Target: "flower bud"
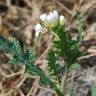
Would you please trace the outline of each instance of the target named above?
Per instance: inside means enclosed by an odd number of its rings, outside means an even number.
[[[60,15],[59,22],[60,20],[60,25],[64,25],[64,16],[62,15]]]

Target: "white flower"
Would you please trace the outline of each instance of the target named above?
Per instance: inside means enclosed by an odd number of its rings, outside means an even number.
[[[39,23],[34,26],[35,31],[41,30],[42,27]]]
[[[53,10],[53,17],[56,21],[59,17],[58,12],[55,10]]]
[[[35,32],[35,36],[38,37],[40,32],[42,31],[42,27],[39,23],[34,26]]]
[[[59,20],[61,25],[65,24],[64,23],[64,16],[62,15],[60,15]]]
[[[58,25],[60,22],[60,25],[64,25],[64,20],[65,20],[63,15],[58,16],[60,15],[58,14],[57,10],[54,10],[48,14],[45,13],[40,16],[41,21],[43,21],[43,24],[47,27],[49,28],[54,27]],[[39,24],[39,26],[40,26],[40,25]],[[38,32],[38,34],[39,34],[39,33]]]
[[[62,15],[60,15],[60,20],[63,21],[64,21],[64,16]]]
[[[55,9],[52,13],[51,11],[47,17],[47,22],[49,23],[53,23],[57,21],[59,16],[58,17],[58,13]]]
[[[47,16],[47,21],[48,23],[52,23],[54,20],[52,16],[51,15],[51,14]]]
[[[41,15],[40,18],[42,21],[46,21],[47,19],[47,13],[46,15],[45,13]]]
[[[50,17],[53,17],[53,13],[51,12],[49,13]]]

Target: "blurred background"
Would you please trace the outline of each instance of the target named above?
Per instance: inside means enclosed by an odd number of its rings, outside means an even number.
[[[96,45],[96,0],[0,0],[0,35],[1,35],[5,37],[13,36],[19,40],[24,48],[32,48],[33,52],[34,55],[35,53],[36,59],[36,65],[40,67],[47,72],[46,69],[47,71],[46,59],[48,51],[49,50],[51,46],[51,42],[52,38],[49,34],[45,33],[46,34],[40,34],[38,38],[36,37],[35,36],[34,25],[39,22],[41,22],[39,16],[44,13],[47,13],[53,10],[56,10],[61,14],[65,16],[65,22],[67,26],[72,34],[73,37],[76,32],[77,32],[76,24],[76,20],[75,15],[77,9],[79,10],[84,20],[84,32],[83,32],[85,36],[84,40],[85,40],[82,44],[82,49],[87,51],[88,54],[92,53],[96,53],[96,49],[95,51]],[[47,95],[42,91],[43,90],[51,90],[42,88],[41,92],[40,94],[43,92],[44,93],[43,95],[36,95],[37,93],[39,94],[39,91],[33,88],[31,91],[34,89],[35,95],[31,92],[28,91],[30,90],[29,86],[33,81],[29,79],[27,78],[31,77],[29,76],[26,77],[23,73],[24,73],[24,69],[23,67],[25,66],[15,69],[17,68],[14,69],[13,66],[9,66],[9,65],[6,67],[5,68],[6,64],[0,66],[1,73],[0,75],[2,78],[0,81],[1,82],[0,85],[0,90],[3,89],[3,91],[0,91],[1,96],[54,96],[53,95],[48,93]],[[85,68],[91,67],[96,65],[96,60],[93,58],[89,56],[89,57],[81,61],[80,60],[81,65]],[[80,92],[78,91],[76,96],[92,96],[87,94],[91,93],[90,92],[89,87],[84,85],[81,85],[84,87],[80,89]],[[14,89],[13,85],[14,82],[21,88],[19,91],[16,88]],[[1,53],[0,61],[5,62],[7,57],[3,57]],[[7,74],[8,70],[11,70],[11,72],[13,68],[15,71],[13,73]],[[18,85],[20,82],[18,84],[18,80],[22,81],[21,85]],[[34,81],[37,82],[38,82],[38,78]],[[14,92],[10,89],[13,89],[16,91]],[[85,87],[85,91],[83,93],[82,89],[83,91]],[[19,74],[20,76],[16,75],[17,73]],[[22,77],[21,74],[22,73],[24,75]],[[5,77],[8,75],[10,77]],[[86,77],[87,79],[90,77]],[[1,88],[2,86],[5,88]],[[10,90],[12,91],[10,94]],[[19,70],[21,73],[19,73]],[[25,80],[26,78],[28,79],[26,80]],[[1,84],[5,83],[4,84],[4,85]],[[78,89],[80,87],[79,85]],[[22,88],[23,91],[21,91]],[[9,69],[6,68],[8,67]],[[23,70],[23,72],[22,72],[21,71]],[[12,76],[9,75],[11,74]],[[24,95],[19,95],[22,94]]]

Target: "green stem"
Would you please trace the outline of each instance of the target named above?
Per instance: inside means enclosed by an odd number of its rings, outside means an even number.
[[[65,73],[62,79],[61,84],[61,91],[64,95],[65,91],[66,83],[69,71],[68,67],[66,65],[65,69],[66,67],[65,72]]]

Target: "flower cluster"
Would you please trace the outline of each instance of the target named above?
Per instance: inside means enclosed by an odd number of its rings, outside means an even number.
[[[48,14],[45,13],[40,16],[40,18],[42,22],[42,23],[44,26],[44,27],[48,28],[52,28],[60,24],[60,25],[64,25],[64,20],[65,20],[63,15],[61,15],[59,16],[58,12],[55,10],[52,11],[54,12],[51,12]],[[36,32],[35,36],[38,37],[40,32],[44,31],[43,30],[43,28],[38,22],[37,26],[36,24],[34,28]]]

